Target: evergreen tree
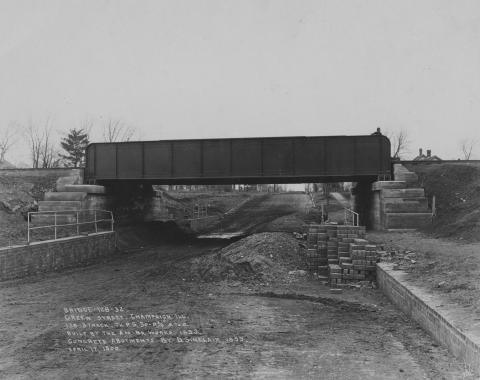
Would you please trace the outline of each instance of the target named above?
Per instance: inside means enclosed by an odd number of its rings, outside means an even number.
[[[80,166],[84,164],[85,154],[85,150],[89,142],[88,138],[88,134],[83,131],[83,129],[71,129],[66,137],[62,138],[61,145],[63,149],[67,152],[67,155],[60,154],[60,156],[68,162],[72,164],[75,168]]]

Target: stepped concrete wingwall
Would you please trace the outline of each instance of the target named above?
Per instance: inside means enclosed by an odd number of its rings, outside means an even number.
[[[428,201],[425,195],[424,189],[418,186],[418,176],[401,165],[395,164],[394,169],[395,181],[380,181],[372,183],[372,199],[370,211],[370,219],[371,227],[375,230],[394,230],[415,229],[420,228],[430,223],[432,219],[432,215],[428,205]]]

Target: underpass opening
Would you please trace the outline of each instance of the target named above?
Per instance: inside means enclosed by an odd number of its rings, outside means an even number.
[[[234,237],[258,232],[278,229],[292,232],[301,230],[301,226],[306,223],[316,223],[355,224],[368,225],[370,186],[373,179],[354,184],[353,194],[340,183],[290,184],[248,184],[224,186],[220,185],[178,185],[172,186],[150,185],[145,183],[121,182],[109,187],[110,208],[114,211],[118,224],[129,225],[147,222],[162,222],[173,221],[190,234]],[[360,213],[360,220],[346,221],[346,209]],[[327,188],[335,190],[334,194],[339,194],[340,200],[334,198]],[[241,207],[241,214],[235,211]]]

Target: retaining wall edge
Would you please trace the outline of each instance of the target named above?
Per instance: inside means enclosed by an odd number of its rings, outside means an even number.
[[[392,265],[385,263],[377,263],[377,283],[382,292],[401,310],[418,323],[441,344],[447,347],[452,354],[464,362],[475,374],[480,375],[480,344],[476,343],[476,338],[467,333],[462,332],[454,323],[432,307],[427,300],[422,299],[420,295],[416,293],[414,288],[410,286],[400,279],[402,272],[392,270]]]

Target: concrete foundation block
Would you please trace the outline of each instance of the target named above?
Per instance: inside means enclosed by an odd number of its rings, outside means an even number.
[[[75,175],[71,175],[63,177],[58,178],[56,182],[56,191],[60,192],[65,191],[65,186],[68,185],[76,184],[80,184],[82,180],[80,174],[73,174]]]
[[[106,187],[97,185],[75,184],[66,184],[64,187],[64,191],[67,192],[84,192],[88,194],[105,194],[106,192],[105,188]]]
[[[86,200],[87,196],[87,193],[83,192],[47,192],[44,196],[44,200],[47,201],[82,201]]]
[[[401,199],[392,198],[388,198],[383,201],[382,207],[385,213],[429,213],[427,198],[421,198],[417,200],[412,200],[412,201]]]
[[[82,209],[82,202],[80,201],[41,201],[37,204],[39,204],[39,211],[53,211],[74,210],[78,210]]]
[[[385,198],[415,198],[424,197],[424,189],[422,188],[411,188],[409,189],[383,189],[382,192],[382,197]]]
[[[432,217],[431,213],[386,213],[385,218],[384,225],[385,229],[421,228],[430,223]]]
[[[405,181],[377,181],[372,184],[372,189],[373,191],[385,189],[403,189],[407,187],[407,185]]]

